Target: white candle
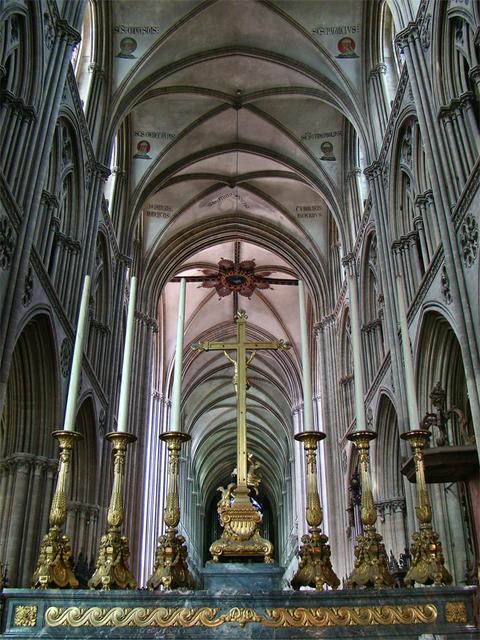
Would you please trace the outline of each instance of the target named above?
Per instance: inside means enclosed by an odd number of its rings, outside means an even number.
[[[67,400],[64,424],[64,430],[69,431],[73,431],[75,426],[76,410],[77,400],[82,364],[84,338],[88,322],[89,300],[91,281],[90,276],[86,275],[85,277],[77,325],[76,336],[70,378]]]
[[[120,393],[118,417],[118,432],[127,432],[128,410],[130,390],[130,383],[132,363],[132,355],[134,331],[134,316],[136,300],[137,283],[137,279],[134,275],[130,282],[130,294],[128,307],[126,333],[125,340]]]
[[[353,357],[355,402],[356,430],[361,431],[366,430],[366,424],[364,402],[364,385],[362,355],[362,349],[359,310],[356,280],[354,273],[348,273],[348,280],[350,303],[351,337],[352,353]]]
[[[310,358],[307,321],[305,293],[303,281],[299,280],[298,284],[299,300],[300,322],[301,350],[303,387],[304,421],[304,430],[313,430],[313,415],[312,392],[310,370]]]
[[[181,388],[182,380],[182,369],[183,355],[184,333],[185,311],[186,283],[185,277],[180,280],[180,284],[178,313],[176,341],[175,364],[172,397],[170,431],[180,431]]]
[[[397,288],[398,310],[402,341],[403,357],[404,355],[405,376],[407,403],[409,421],[411,429],[419,428],[418,408],[417,405],[414,378],[413,361],[408,330],[407,315],[402,276],[398,275],[396,279]]]

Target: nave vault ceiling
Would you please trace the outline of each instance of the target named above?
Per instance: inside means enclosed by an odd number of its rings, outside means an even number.
[[[352,241],[344,220],[347,144],[355,128],[363,156],[370,156],[363,95],[367,2],[348,0],[118,0],[107,4],[112,36],[110,41],[113,99],[107,136],[117,136],[117,151],[127,158],[128,209],[130,213],[128,232],[142,255],[142,302],[159,320],[156,388],[168,397],[172,377],[179,284],[172,277],[212,274],[221,259],[254,260],[257,272],[285,280],[305,279],[314,305],[309,307],[310,323],[332,310],[335,295],[329,288],[329,255],[333,237],[348,249]],[[215,289],[188,282],[185,345],[201,339],[234,338],[233,313],[245,308],[252,336],[287,339],[294,346],[288,354],[257,354],[250,369],[249,414],[249,446],[261,460],[265,483],[273,503],[281,500],[279,480],[289,463],[292,437],[292,412],[301,400],[298,287],[273,283],[270,289],[256,289],[250,298],[236,294],[220,297]],[[211,492],[230,475],[235,456],[235,400],[231,383],[232,367],[221,354],[190,354],[186,348],[184,383],[185,428],[191,431],[195,470],[203,491]]]

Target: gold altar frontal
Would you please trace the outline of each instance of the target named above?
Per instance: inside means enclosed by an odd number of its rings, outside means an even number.
[[[312,638],[353,640],[360,637],[364,640],[395,638],[415,640],[423,636],[442,636],[452,640],[478,640],[479,634],[475,622],[475,587],[431,587],[416,589],[355,590],[254,593],[216,594],[203,591],[184,593],[177,591],[165,592],[161,595],[143,590],[118,591],[6,589],[0,596],[3,611],[1,628],[2,638],[56,640],[60,638],[99,640],[137,640],[148,638],[219,640],[307,640]]]

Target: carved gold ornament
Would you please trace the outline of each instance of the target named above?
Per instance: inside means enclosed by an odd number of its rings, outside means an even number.
[[[464,602],[449,602],[445,604],[445,609],[446,621],[450,623],[467,623],[468,621],[466,608]]]
[[[197,608],[123,608],[119,607],[109,608],[94,607],[90,608],[69,607],[65,608],[49,607],[45,614],[45,623],[50,626],[77,627],[89,626],[94,627],[181,627],[185,628],[196,627],[216,628],[226,623],[236,623],[243,627],[249,623],[257,623],[270,628],[303,627],[358,626],[413,624],[433,624],[437,618],[437,607],[432,604],[410,605],[367,607],[274,608],[265,610],[265,615],[250,608],[235,607],[219,615],[219,609],[207,607]],[[450,603],[456,606],[464,603]]]
[[[37,622],[37,615],[38,607],[30,605],[20,605],[15,607],[14,622],[14,626],[21,627],[31,627],[36,626]]]

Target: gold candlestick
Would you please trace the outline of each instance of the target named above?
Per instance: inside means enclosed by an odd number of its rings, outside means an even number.
[[[394,586],[394,580],[389,571],[387,556],[381,535],[377,533],[375,526],[377,515],[373,499],[370,480],[369,457],[369,442],[377,437],[375,433],[370,431],[357,431],[346,437],[355,444],[359,453],[359,462],[361,482],[361,519],[364,531],[363,535],[359,535],[356,540],[354,569],[347,581],[347,587],[352,588],[360,586],[373,586],[377,589]]]
[[[108,531],[101,537],[98,559],[95,571],[87,585],[92,589],[100,587],[104,590],[108,590],[112,588],[125,589],[135,589],[138,585],[129,568],[129,548],[128,539],[119,532],[124,519],[123,496],[122,498],[125,458],[128,444],[133,443],[137,438],[132,434],[124,432],[111,432],[104,437],[113,444],[114,460],[114,477],[111,497],[107,515]]]
[[[83,437],[79,432],[64,430],[59,430],[52,433],[53,437],[57,439],[60,447],[59,466],[56,487],[51,506],[49,517],[50,528],[42,541],[35,571],[32,578],[32,587],[41,588],[58,587],[62,588],[69,587],[74,588],[78,587],[78,581],[74,575],[71,566],[71,548],[68,536],[62,534],[61,530],[67,518],[67,497],[66,493],[67,481],[72,449],[75,442]]]
[[[182,443],[190,440],[190,435],[180,432],[169,432],[160,435],[160,439],[167,443],[169,454],[169,474],[166,507],[164,511],[164,521],[167,527],[166,534],[159,536],[155,557],[154,570],[146,585],[151,591],[161,586],[166,590],[181,588],[193,589],[195,585],[193,578],[189,572],[186,560],[188,553],[185,543],[185,538],[177,533],[177,529],[180,519],[180,510],[177,483],[179,454]]]
[[[411,445],[414,460],[416,477],[416,505],[415,510],[420,526],[420,532],[413,532],[411,547],[411,565],[405,577],[404,582],[406,586],[412,586],[415,582],[422,584],[446,585],[452,583],[452,578],[444,565],[444,559],[442,547],[438,534],[434,531],[431,523],[432,517],[432,510],[427,490],[425,478],[425,471],[423,450],[431,434],[428,430],[417,429],[400,435],[405,440]]]
[[[335,590],[340,585],[340,581],[332,569],[330,558],[331,552],[327,536],[321,532],[320,527],[323,520],[323,514],[317,487],[316,452],[318,442],[326,437],[325,433],[310,431],[305,431],[294,436],[297,441],[303,442],[307,464],[307,495],[306,518],[309,529],[309,534],[302,536],[302,545],[299,551],[300,560],[299,567],[291,582],[292,588],[297,590],[302,586],[309,586],[321,591],[326,584]]]

